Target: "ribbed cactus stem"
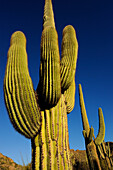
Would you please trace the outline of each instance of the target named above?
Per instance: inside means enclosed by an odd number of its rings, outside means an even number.
[[[89,138],[89,142],[91,142],[93,140],[94,134],[94,128],[92,126],[90,129],[88,140]]]
[[[52,107],[56,105],[61,95],[61,91],[60,74],[60,59],[58,43],[58,38],[57,33],[55,29],[51,27],[47,27],[47,28],[43,30],[41,40],[41,53],[40,70],[40,80],[37,91],[39,95],[40,103],[42,106],[40,107],[47,109]]]
[[[11,38],[10,47],[8,53],[8,58],[5,75],[4,82],[4,92],[5,100],[7,108],[11,122],[16,130],[20,133],[24,135],[28,138],[33,138],[39,130],[40,128],[40,110],[37,104],[33,87],[32,81],[30,77],[28,69],[28,65],[26,49],[26,40],[25,36],[22,32],[18,31],[13,34]]]
[[[90,143],[86,145],[86,150],[89,164],[91,170],[101,170],[101,168],[99,160],[96,149],[96,147],[93,141],[90,142]]]
[[[97,150],[99,157],[103,157],[101,158],[105,159],[105,155],[103,147],[101,145],[97,145]]]
[[[86,151],[88,159],[89,165],[91,170],[101,170],[101,168],[97,152],[96,146],[94,141],[93,140],[93,136],[95,139],[94,135],[94,131],[93,127],[89,128],[89,124],[86,112],[84,101],[82,90],[81,84],[79,84],[79,96],[80,104],[81,112],[83,127],[83,133],[85,140],[86,147]],[[100,117],[99,117],[102,125],[102,113],[100,109],[99,108],[99,113]],[[101,148],[98,147],[99,153],[100,151],[99,149]],[[100,128],[102,132],[102,127]]]
[[[41,149],[40,151],[41,142],[40,144],[40,138],[39,133],[36,137],[31,140],[32,148],[32,169],[35,170],[39,170],[40,168],[40,158],[41,152],[40,154]]]
[[[98,145],[102,143],[104,139],[105,135],[105,125],[104,120],[103,113],[101,108],[98,109],[99,119],[99,131],[97,136],[95,140],[96,145]]]
[[[69,113],[73,110],[75,102],[75,88],[76,90],[75,83],[75,76],[71,84],[68,89],[64,92],[65,99],[67,111],[67,113]]]
[[[41,117],[42,121],[40,134],[39,134],[33,139],[32,140],[32,151],[34,158],[31,160],[34,161],[32,164],[34,170],[38,170],[38,168],[39,166],[40,168],[39,169],[54,170],[70,170],[72,169],[70,161],[69,142],[68,133],[67,118],[67,114],[66,109],[64,96],[62,95],[57,105],[49,110],[41,111]],[[55,115],[55,117],[52,116]]]
[[[85,106],[83,95],[81,84],[79,84],[79,97],[81,112],[82,120],[83,126],[83,130],[85,130],[87,134],[87,138],[89,136],[90,128],[87,116]]]
[[[78,48],[78,43],[76,37],[75,28],[74,30],[73,26],[70,25],[66,26],[63,30],[62,48],[61,61],[61,80],[62,92],[63,92],[68,89],[72,82],[75,76],[76,64],[77,60]]]

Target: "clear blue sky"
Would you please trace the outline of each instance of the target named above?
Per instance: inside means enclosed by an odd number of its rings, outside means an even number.
[[[98,132],[98,107],[102,107],[104,115],[105,120],[106,130],[105,141],[113,141],[113,131],[112,133],[113,125],[113,1],[107,0],[53,0],[53,6],[57,31],[59,36],[59,47],[61,50],[62,31],[64,27],[68,24],[72,24],[76,30],[79,47],[77,67],[76,74],[76,86],[75,107],[73,111],[68,115],[70,148],[76,149],[85,149],[84,139],[82,135],[82,124],[79,103],[78,88],[78,84],[81,83],[83,87],[84,94],[87,112],[90,124],[94,127],[95,137]],[[27,40],[28,64],[30,73],[33,83],[35,89],[36,89],[39,79],[40,46],[40,42],[42,27],[43,16],[44,0],[26,0],[21,0],[17,1],[13,0],[1,0],[0,5],[0,152],[5,155],[11,158],[18,163],[22,164],[21,158],[21,154],[26,164],[31,161],[31,146],[30,141],[23,136],[16,132],[13,127],[9,120],[7,112],[5,107],[3,93],[3,82],[5,71],[6,64],[7,60],[7,53],[9,46],[11,34],[15,31],[20,30],[24,32],[26,36]]]

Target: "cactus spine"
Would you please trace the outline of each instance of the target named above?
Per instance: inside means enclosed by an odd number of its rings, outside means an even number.
[[[36,92],[33,88],[32,81],[29,74],[28,67],[26,47],[26,40],[25,36],[22,32],[18,31],[13,34],[11,38],[10,48],[9,49],[6,69],[4,81],[4,96],[6,105],[11,122],[16,130],[27,138],[31,139],[32,151],[32,169],[37,170],[41,169],[54,170],[71,170],[72,168],[70,161],[69,143],[68,130],[67,117],[67,113],[71,112],[74,106],[75,84],[75,73],[77,57],[78,45],[74,28],[70,25],[65,27],[63,31],[62,50],[62,56],[60,61],[59,49],[58,44],[58,36],[55,27],[54,17],[51,0],[45,0],[44,14],[43,21],[43,29],[41,39],[41,45],[40,68],[40,79]]]

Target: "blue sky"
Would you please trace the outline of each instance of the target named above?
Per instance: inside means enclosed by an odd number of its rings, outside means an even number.
[[[62,31],[64,27],[68,24],[72,24],[76,31],[79,46],[77,66],[76,75],[76,86],[75,107],[73,111],[68,115],[69,129],[69,134],[70,148],[76,149],[85,149],[84,139],[82,135],[82,123],[80,110],[79,103],[78,88],[78,84],[81,82],[83,89],[87,112],[90,124],[94,127],[94,132],[96,137],[98,132],[98,128],[99,124],[98,119],[98,107],[102,107],[105,120],[106,130],[105,141],[113,141],[113,135],[112,131],[113,127],[113,1],[107,0],[68,0],[70,1],[64,0],[53,0],[53,6],[55,18],[56,28],[58,33],[59,39],[59,47],[61,50]],[[39,1],[37,0],[28,1],[24,0],[14,1],[2,0],[0,3],[0,93],[0,152],[5,155],[11,158],[16,162],[22,164],[21,155],[26,163],[30,162],[31,158],[31,146],[30,141],[23,136],[16,132],[11,124],[5,107],[3,93],[3,82],[7,60],[7,53],[9,46],[11,34],[15,31],[20,30],[24,32],[26,36],[27,40],[27,44],[28,62],[29,70],[33,83],[35,89],[36,89],[39,79],[40,46],[40,41],[42,29],[43,16],[44,0]]]

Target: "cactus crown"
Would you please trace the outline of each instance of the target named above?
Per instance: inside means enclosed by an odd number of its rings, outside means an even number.
[[[43,21],[43,29],[45,29],[47,27],[54,27],[55,28],[54,16],[52,4],[51,0],[45,0],[44,12]]]

